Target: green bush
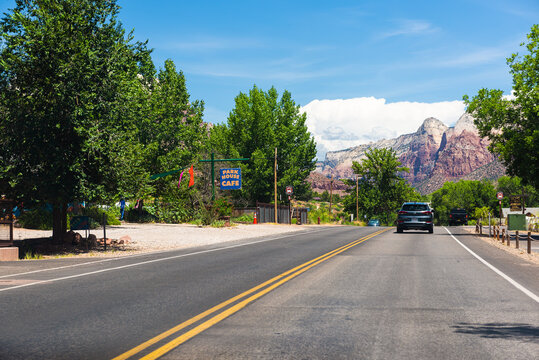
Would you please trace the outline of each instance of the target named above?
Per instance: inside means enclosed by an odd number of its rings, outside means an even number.
[[[220,198],[215,201],[213,206],[214,210],[220,218],[221,217],[225,216],[229,216],[232,214],[233,208],[233,204],[229,202],[224,198]]]
[[[17,221],[23,228],[43,230],[52,230],[53,225],[52,212],[48,210],[44,207],[40,207],[23,212]]]
[[[313,224],[317,224],[318,222],[318,218],[320,218],[320,223],[329,223],[333,222],[333,220],[330,216],[328,212],[328,207],[321,205],[318,209],[310,208],[312,209],[308,213],[309,222]]]
[[[212,222],[210,226],[216,228],[220,228],[225,227],[225,221],[223,220],[216,220]]]
[[[83,209],[82,214],[90,217],[90,226],[92,229],[104,226],[103,225],[103,214],[106,214],[106,219],[107,225],[119,225],[122,223],[119,221],[120,213],[120,208],[113,206],[106,208],[97,205],[93,205]]]
[[[238,217],[231,218],[231,222],[246,223],[253,223],[254,221],[254,213],[250,213],[248,214],[244,214]]]
[[[154,221],[165,223],[173,223],[175,224],[188,222],[191,217],[191,215],[185,205],[177,201],[176,202],[158,203],[159,204],[144,206],[143,209],[147,211],[147,213],[153,217]]]
[[[30,229],[48,230],[52,230],[53,226],[52,211],[43,206],[25,212],[21,214],[17,221],[22,227]],[[82,209],[81,215],[90,217],[90,228],[94,229],[102,226],[103,218],[103,214],[106,214],[106,220],[108,225],[118,225],[122,224],[119,220],[120,212],[119,208],[112,206],[114,207],[105,208],[94,205]],[[76,214],[68,212],[67,216],[68,230],[70,227],[71,218]]]
[[[151,214],[146,207],[147,206],[144,206],[142,211],[138,211],[140,210],[129,207],[131,208],[125,210],[124,216],[125,220],[129,222],[142,223],[152,223],[158,221],[158,218],[154,215]],[[147,208],[152,209],[152,206]]]

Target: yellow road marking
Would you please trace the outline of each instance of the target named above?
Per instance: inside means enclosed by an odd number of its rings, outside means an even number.
[[[274,282],[274,284],[222,312],[176,338],[142,358],[143,359],[155,359],[163,355],[193,337],[226,318],[242,309],[251,302],[255,300],[302,273],[324,261],[344,251],[390,229],[383,229],[347,244],[287,271],[232,298],[215,306],[192,318],[164,332],[132,349],[114,358],[113,360],[124,360],[144,350],[154,344],[193,324],[211,314],[240,299]]]

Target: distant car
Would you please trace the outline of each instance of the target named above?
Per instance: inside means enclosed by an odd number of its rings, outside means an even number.
[[[397,232],[401,233],[405,230],[415,229],[416,230],[427,230],[431,233],[433,233],[433,211],[428,203],[422,202],[405,202],[398,212],[397,225]]]
[[[380,220],[376,219],[372,219],[368,222],[367,226],[380,226]]]
[[[449,216],[449,224],[450,226],[459,225],[467,225],[468,223],[468,217],[467,213],[465,209],[457,208],[453,209],[451,209]]]

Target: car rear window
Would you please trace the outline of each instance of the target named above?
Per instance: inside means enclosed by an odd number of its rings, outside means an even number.
[[[425,211],[429,210],[429,209],[428,205],[424,204],[404,204],[402,208],[402,210],[407,211]]]

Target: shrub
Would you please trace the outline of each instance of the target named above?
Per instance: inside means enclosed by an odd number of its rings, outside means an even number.
[[[52,212],[42,206],[37,208],[27,211],[21,214],[17,221],[23,228],[43,230],[52,230],[53,221],[52,216]]]
[[[155,221],[166,223],[182,223],[187,222],[190,218],[190,214],[188,210],[184,204],[178,201],[173,202],[167,202],[159,203],[154,205],[144,206],[143,210],[146,210],[148,214],[152,216]]]
[[[311,211],[309,211],[308,216],[310,223],[317,224],[318,222],[318,218],[320,218],[320,223],[331,223],[333,220],[329,213],[328,214],[328,209],[326,206],[322,205],[317,209],[311,209]]]
[[[253,223],[254,221],[254,213],[250,213],[248,214],[244,214],[238,217],[231,218],[231,222],[244,223]]]
[[[120,213],[120,208],[113,206],[107,208],[100,206],[94,205],[84,208],[82,212],[84,216],[90,216],[90,227],[93,229],[103,226],[103,214],[106,214],[106,219],[107,225],[119,225],[122,223],[119,221]]]
[[[125,211],[124,216],[125,220],[129,222],[144,223],[150,223],[158,221],[158,218],[154,215],[153,215],[144,207],[142,211],[139,211],[139,209],[130,208],[126,210]]]
[[[223,220],[216,220],[212,222],[210,226],[216,228],[220,228],[225,227],[225,221]]]
[[[217,214],[220,217],[225,216],[229,216],[232,214],[233,208],[233,204],[229,202],[224,198],[220,198],[215,201],[213,206],[214,210]]]

